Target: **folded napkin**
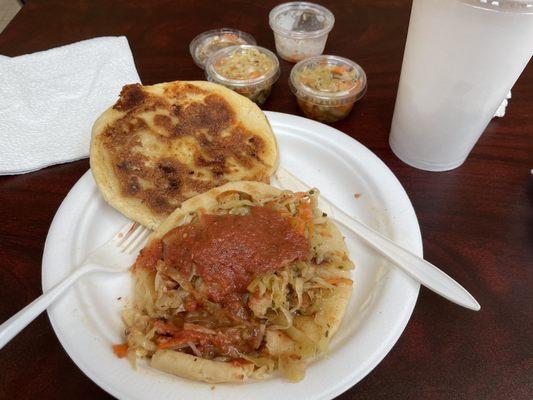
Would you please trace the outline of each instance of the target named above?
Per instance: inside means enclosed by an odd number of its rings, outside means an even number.
[[[127,39],[123,37],[100,37],[44,51],[12,58],[0,56],[0,175],[18,174],[37,170],[50,165],[77,160],[88,156],[91,131],[94,121],[105,109],[114,104],[123,85],[129,83],[140,82]]]

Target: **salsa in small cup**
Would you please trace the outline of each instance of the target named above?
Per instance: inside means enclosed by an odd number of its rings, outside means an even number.
[[[206,75],[208,80],[225,86],[250,99],[259,105],[263,104],[270,94],[272,85],[276,82],[280,74],[279,61],[275,55],[269,50],[262,47],[251,45],[240,45],[225,48],[218,51],[209,58],[206,63]]]
[[[365,95],[367,84],[366,75],[363,69],[356,63],[348,59],[336,56],[323,55],[314,57],[301,61],[294,66],[290,73],[289,84],[293,93],[296,97],[300,108],[307,117],[323,122],[332,123],[344,118],[350,113],[355,102]]]
[[[230,28],[223,28],[206,31],[200,34],[193,39],[190,44],[190,52],[196,64],[203,69],[205,68],[205,64],[210,55],[223,48],[236,45],[248,44],[255,45],[256,41],[253,36],[245,32]]]

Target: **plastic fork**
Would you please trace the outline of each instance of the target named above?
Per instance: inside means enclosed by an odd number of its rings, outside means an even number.
[[[150,233],[150,230],[130,221],[107,242],[89,254],[83,263],[61,282],[46,292],[6,321],[0,327],[0,349],[4,347],[9,341],[39,315],[63,293],[83,276],[95,272],[126,272],[133,263],[139,251],[145,243]]]
[[[333,220],[360,238],[371,247],[418,282],[434,292],[456,304],[475,311],[479,311],[481,307],[473,296],[457,282],[437,267],[400,246],[380,233],[370,228],[349,215],[321,194],[319,198],[319,207],[326,210]],[[279,167],[274,177],[280,187],[295,190],[307,191],[312,188],[288,171]]]

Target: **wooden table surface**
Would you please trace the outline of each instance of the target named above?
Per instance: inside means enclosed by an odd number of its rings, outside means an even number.
[[[322,1],[337,17],[325,52],[352,58],[365,68],[369,84],[368,92],[349,117],[334,126],[362,143],[379,156],[396,175],[404,186],[416,210],[423,235],[425,257],[460,281],[481,302],[482,310],[477,313],[458,307],[423,288],[409,324],[389,355],[362,381],[338,398],[347,399],[533,399],[533,273],[533,177],[530,172],[533,167],[533,68],[529,66],[516,84],[506,116],[491,123],[465,164],[454,171],[438,173],[420,171],[403,164],[392,153],[388,145],[388,135],[400,71],[411,3],[406,0]],[[195,35],[208,29],[225,26],[239,28],[254,35],[260,45],[274,50],[273,37],[268,25],[268,13],[275,1],[183,1],[30,0],[0,36],[0,55],[15,56],[98,36],[127,35],[141,79],[146,84],[176,80],[203,79],[203,72],[192,62],[187,45]],[[89,167],[87,159],[23,175],[0,178],[0,321],[4,321],[41,293],[41,259],[48,228],[59,205],[72,186]],[[42,315],[0,352],[0,399],[104,399],[110,397],[83,374],[68,357],[55,336],[46,315]],[[287,84],[291,64],[282,61],[282,75],[264,109],[299,114]]]

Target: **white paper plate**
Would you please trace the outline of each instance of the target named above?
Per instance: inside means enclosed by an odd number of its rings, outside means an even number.
[[[359,381],[379,363],[396,342],[411,315],[418,295],[419,284],[388,264],[376,253],[344,231],[355,268],[353,274],[354,292],[341,327],[332,342],[329,354],[313,363],[308,369],[304,380],[294,385],[276,377],[265,381],[212,385],[189,381],[154,370],[142,363],[135,372],[125,359],[119,359],[111,352],[111,345],[123,341],[123,329],[120,314],[130,295],[130,275],[99,274],[84,278],[48,310],[52,325],[65,350],[82,371],[106,391],[121,399],[213,399],[217,398],[246,399],[331,399]],[[281,155],[281,165],[305,181],[316,186],[331,200],[350,214],[383,233],[416,254],[422,255],[422,244],[418,223],[411,204],[401,185],[391,172],[373,153],[353,139],[330,127],[304,118],[280,113],[266,112],[278,139]],[[66,277],[84,258],[89,252],[109,239],[125,221],[124,217],[104,202],[96,187],[91,175],[88,171],[74,186],[61,205],[50,227],[44,251],[42,271],[43,289],[48,289]],[[356,192],[362,195],[357,199],[353,196]]]

